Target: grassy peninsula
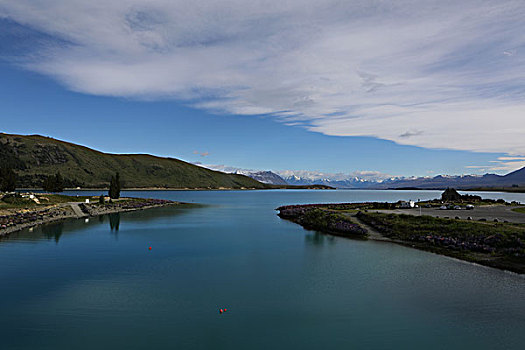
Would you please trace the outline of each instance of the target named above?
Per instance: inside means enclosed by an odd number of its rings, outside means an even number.
[[[306,228],[341,236],[365,238],[391,242],[497,268],[525,274],[525,224],[520,216],[513,222],[496,220],[488,221],[482,218],[475,221],[469,216],[451,218],[421,215],[418,208],[400,209],[404,204],[396,203],[369,203],[318,204],[285,206],[277,208],[281,218],[290,220]],[[482,207],[483,213],[494,211],[500,213],[502,209],[523,211],[524,207],[511,207],[507,204]],[[433,214],[438,211],[444,216],[447,211],[457,213],[462,209],[442,210],[436,208],[425,211]],[[463,209],[469,215],[476,211]],[[409,213],[403,215],[403,210]],[[512,220],[517,217],[508,217]]]

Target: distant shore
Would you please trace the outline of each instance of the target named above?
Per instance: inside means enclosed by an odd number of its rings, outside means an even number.
[[[205,188],[192,188],[186,187],[182,188],[160,187],[140,187],[122,188],[121,191],[226,191],[249,190],[261,190],[284,189],[303,189],[326,190],[336,190],[336,188],[324,185],[272,185],[268,184],[268,186],[264,188],[246,187],[235,188],[229,187]],[[63,191],[99,191],[102,193],[107,193],[109,188],[67,188]],[[42,191],[42,188],[20,188],[16,191]]]
[[[470,191],[471,192],[495,192],[516,193],[525,193],[525,187],[478,187],[464,188],[458,187],[457,190],[459,191],[466,192]],[[442,191],[446,188],[429,188],[407,187],[397,187],[399,188],[375,189],[376,190],[401,190],[422,191]]]

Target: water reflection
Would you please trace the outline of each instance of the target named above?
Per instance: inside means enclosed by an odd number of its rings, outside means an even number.
[[[120,220],[120,213],[110,213],[112,214],[108,214],[109,218],[110,226],[110,230],[113,231],[117,231],[119,230]]]
[[[326,243],[333,244],[337,243],[334,236],[324,234],[317,231],[313,233],[309,233],[305,235],[305,242],[311,244],[315,245],[319,245],[321,246],[325,244]]]
[[[116,213],[98,216],[98,218],[86,219],[67,219],[62,221],[50,223],[17,231],[5,236],[0,236],[0,244],[4,242],[23,241],[47,241],[53,239],[58,244],[59,240],[65,235],[77,233],[85,229],[103,225],[108,218],[109,222],[109,232],[114,234],[117,239],[117,234],[120,229],[121,220],[124,222],[148,222],[164,218],[172,218],[183,214],[198,207],[196,206],[186,206],[182,207],[165,207],[150,209],[138,212]]]
[[[49,225],[45,225],[41,227],[41,234],[45,236],[49,240],[54,238],[56,244],[58,244],[59,240],[63,233],[64,226],[64,222],[60,222],[53,224]]]

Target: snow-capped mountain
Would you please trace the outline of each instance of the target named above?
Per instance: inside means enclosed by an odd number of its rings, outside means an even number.
[[[283,178],[276,174],[270,171],[260,171],[256,170],[246,169],[222,165],[206,165],[199,163],[193,163],[196,165],[204,167],[209,169],[223,172],[228,173],[238,174],[248,176],[260,182],[268,184],[279,185],[286,185],[288,184]]]
[[[237,172],[237,174],[242,174],[250,177],[260,182],[268,184],[279,185],[288,185],[288,184],[283,178],[276,174],[270,171],[258,171],[256,172],[249,172],[245,173]]]
[[[288,170],[276,172],[287,182],[292,185],[308,185],[319,184],[326,185],[338,188],[367,188],[372,187],[387,180],[393,180],[399,178],[378,172],[370,171],[362,171],[349,174],[341,173],[325,173],[321,172],[298,170],[299,171]]]

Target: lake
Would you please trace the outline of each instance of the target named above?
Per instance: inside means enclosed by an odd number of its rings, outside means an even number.
[[[122,192],[126,196],[149,197],[208,204],[197,208],[162,208],[58,223],[16,233],[0,241],[0,349],[345,349],[356,348],[379,349],[403,348],[430,349],[522,349],[525,342],[525,278],[516,274],[479,266],[389,243],[346,239],[304,230],[298,225],[279,219],[274,208],[288,204],[373,201],[421,200],[439,197],[440,191],[343,191],[274,190],[270,191],[158,191]],[[525,194],[483,193],[483,197],[525,201]]]

